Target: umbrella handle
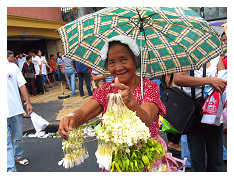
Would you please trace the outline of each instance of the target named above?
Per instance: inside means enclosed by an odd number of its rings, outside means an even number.
[[[64,95],[63,86],[62,85],[62,81],[61,83],[61,87],[63,95]]]
[[[143,59],[142,61],[143,56],[142,43],[142,37],[140,42],[141,56],[141,91],[142,101],[143,99],[143,90],[144,92],[143,87],[143,75],[142,77],[143,73],[143,61],[142,63]],[[143,33],[141,30],[141,35],[143,38]]]

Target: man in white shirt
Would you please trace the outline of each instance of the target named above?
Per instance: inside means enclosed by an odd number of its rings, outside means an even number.
[[[28,160],[22,158],[23,152],[23,140],[22,136],[23,130],[22,131],[23,121],[22,121],[24,110],[21,101],[19,92],[18,88],[20,91],[27,103],[27,110],[30,115],[33,111],[33,106],[31,105],[27,90],[25,84],[26,82],[21,72],[17,66],[16,64],[8,62],[11,61],[8,59],[13,59],[15,54],[11,51],[7,51],[7,60],[8,58],[6,71],[7,73],[7,103],[8,107],[7,124],[7,172],[16,172],[15,161],[22,165],[26,165],[28,164]],[[14,147],[11,141],[11,138],[10,133],[11,133],[14,140]]]
[[[33,48],[33,50],[31,50],[32,58],[32,62],[34,65],[35,70],[36,74],[36,78],[35,82],[37,91],[37,94],[44,94],[43,86],[42,84],[41,73],[42,75],[41,68],[41,61],[37,55],[37,50],[36,52]]]

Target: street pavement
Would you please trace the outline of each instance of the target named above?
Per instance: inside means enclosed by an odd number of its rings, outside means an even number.
[[[95,154],[97,147],[97,141],[95,137],[87,137],[84,146],[88,148],[89,156],[81,165],[74,167],[70,169],[66,169],[62,166],[59,166],[58,163],[63,157],[62,144],[62,138],[49,138],[23,137],[24,149],[24,153],[23,157],[29,160],[29,165],[23,166],[16,164],[17,171],[20,172],[100,172],[101,170],[98,166],[96,159]],[[59,91],[60,86],[54,85],[50,92],[47,92],[43,95],[39,96],[36,98],[31,98],[31,101],[34,108],[34,112],[41,116],[45,119],[50,123],[48,127],[43,131],[48,132],[57,132],[59,123],[59,119],[73,111],[81,106],[87,102],[90,98],[85,90],[85,97],[80,97],[78,92],[76,97],[60,100],[56,97],[60,94]],[[30,118],[23,118],[23,134],[27,135],[35,132],[33,125]],[[160,132],[160,136],[168,143],[167,138],[165,133]],[[227,134],[224,134],[224,144],[227,148]],[[72,92],[68,90],[64,90],[66,95]],[[179,158],[178,154],[173,154],[174,157]],[[227,171],[227,163],[225,163],[225,171]],[[189,173],[189,169],[185,171]],[[86,88],[84,86],[84,91]]]

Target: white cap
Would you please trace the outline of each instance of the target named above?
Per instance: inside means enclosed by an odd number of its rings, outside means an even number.
[[[127,36],[122,35],[118,35],[116,36],[115,36],[109,39],[104,45],[100,52],[100,55],[103,60],[106,60],[107,59],[107,55],[109,47],[109,42],[115,41],[119,41],[123,44],[129,45],[128,46],[132,51],[135,56],[138,56],[140,54],[140,50],[138,46],[134,40]]]

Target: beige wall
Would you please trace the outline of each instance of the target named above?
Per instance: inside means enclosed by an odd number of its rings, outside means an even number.
[[[52,54],[56,57],[55,58],[57,57],[57,52],[62,52],[63,55],[62,43],[61,45],[61,40],[50,40],[52,41],[47,41],[47,46],[48,58],[50,58],[50,54]]]
[[[56,42],[57,50],[62,53],[62,56],[64,52],[63,49],[62,44],[60,39],[58,40],[56,40]]]

